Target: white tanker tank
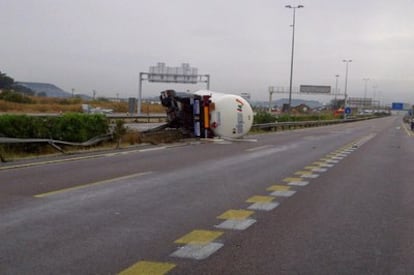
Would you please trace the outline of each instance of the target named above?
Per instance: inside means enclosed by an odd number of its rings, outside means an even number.
[[[209,125],[210,129],[214,134],[214,136],[232,138],[239,138],[247,134],[251,129],[253,122],[253,111],[247,100],[240,96],[232,94],[227,94],[215,92],[208,90],[200,90],[193,93],[193,94],[201,96],[210,96],[210,100],[211,102],[209,110]]]
[[[212,137],[233,138],[239,138],[247,134],[251,129],[253,122],[253,111],[249,103],[241,96],[230,94],[219,93],[208,90],[201,90],[191,93],[180,93],[173,90],[166,90],[161,93],[160,99],[163,106],[166,107],[167,119],[166,127],[181,129],[182,133],[187,136],[206,138]]]

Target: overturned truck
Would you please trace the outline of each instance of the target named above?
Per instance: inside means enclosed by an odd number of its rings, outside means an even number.
[[[184,134],[191,137],[210,138],[214,137],[231,138],[241,138],[249,132],[253,123],[253,111],[249,103],[243,97],[236,95],[219,93],[207,90],[200,90],[193,93],[179,93],[173,90],[161,91],[160,99],[163,106],[166,107],[168,127],[173,128],[181,129]]]

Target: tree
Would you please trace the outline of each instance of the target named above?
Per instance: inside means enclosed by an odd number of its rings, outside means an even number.
[[[124,125],[124,121],[122,120],[116,120],[116,123],[113,132],[113,137],[117,143],[116,149],[118,149],[120,148],[120,144],[121,142],[122,136],[126,134],[127,130]]]
[[[14,79],[8,76],[0,71],[0,89],[10,89],[14,82]]]
[[[340,108],[343,107],[344,107],[345,103],[344,99],[337,99],[336,101],[333,99],[330,104],[335,110]]]

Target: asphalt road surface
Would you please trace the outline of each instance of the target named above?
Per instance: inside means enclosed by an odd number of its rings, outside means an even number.
[[[414,139],[400,118],[396,116],[362,122],[250,136],[243,141],[202,141],[160,146],[141,147],[110,152],[51,158],[0,165],[0,274],[269,274],[414,274]]]

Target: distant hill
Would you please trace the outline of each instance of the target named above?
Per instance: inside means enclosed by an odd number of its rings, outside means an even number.
[[[67,98],[72,96],[72,94],[63,90],[55,85],[53,84],[47,83],[27,82],[17,82],[15,83],[19,85],[30,89],[36,93],[36,95],[51,97],[62,98]]]

